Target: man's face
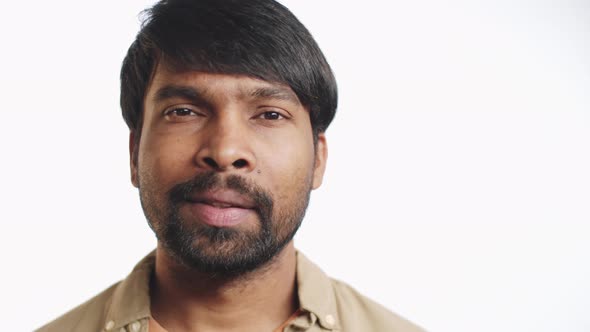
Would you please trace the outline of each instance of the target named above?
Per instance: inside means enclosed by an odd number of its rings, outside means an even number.
[[[138,161],[131,164],[133,184],[138,187],[144,212],[161,245],[171,255],[184,264],[205,272],[232,275],[252,270],[271,259],[290,241],[298,228],[307,207],[310,190],[321,185],[327,152],[325,137],[320,133],[315,150],[309,114],[289,87],[244,76],[172,70],[162,65],[157,68],[144,100],[144,118],[139,147],[131,137],[130,150],[138,149]]]

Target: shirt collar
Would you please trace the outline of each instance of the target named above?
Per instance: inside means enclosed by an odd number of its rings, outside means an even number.
[[[114,328],[119,328],[136,321],[150,317],[150,306],[149,285],[155,264],[155,250],[139,262],[130,274],[116,289],[112,297],[112,301],[107,310],[106,320],[114,322]],[[337,311],[335,297],[330,279],[321,269],[301,253],[297,251],[297,265],[296,270],[299,302],[301,309],[314,315],[322,327],[329,329],[339,328],[339,319]]]
[[[322,326],[327,329],[339,329],[339,319],[337,310],[336,301],[331,279],[316,265],[308,259],[299,251],[297,253],[297,278],[299,302],[302,309],[315,315]]]
[[[140,261],[134,268],[127,278],[123,280],[113,293],[111,304],[107,307],[106,322],[114,322],[113,330],[143,319],[150,317],[150,304],[149,285],[152,273],[153,273],[155,264],[155,250]]]

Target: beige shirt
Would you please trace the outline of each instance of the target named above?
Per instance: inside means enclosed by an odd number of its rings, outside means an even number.
[[[300,314],[283,328],[285,332],[305,331],[310,332],[328,331],[357,332],[387,331],[398,332],[418,332],[423,330],[363,296],[346,284],[330,278],[302,254],[297,252],[297,277]],[[154,268],[155,255],[152,253],[140,261],[126,279],[112,286],[93,298],[52,322],[38,329],[39,332],[102,331],[125,332],[148,332],[150,313],[149,280]]]

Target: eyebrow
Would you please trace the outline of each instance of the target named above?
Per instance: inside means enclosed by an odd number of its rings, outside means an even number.
[[[207,91],[190,86],[170,84],[162,87],[157,90],[154,98],[157,103],[172,98],[179,98],[186,99],[192,103],[204,105],[209,105],[207,98]],[[290,89],[281,87],[261,87],[252,90],[249,95],[255,99],[271,99],[287,101],[297,105],[301,103],[298,98]]]
[[[273,99],[287,101],[296,104],[301,104],[298,98],[290,89],[279,87],[262,87],[253,90],[250,94],[253,97],[257,99]]]
[[[154,98],[156,102],[160,102],[172,98],[181,98],[186,99],[193,103],[198,104],[208,104],[206,97],[206,91],[205,91],[188,86],[174,85],[166,85],[157,90]]]

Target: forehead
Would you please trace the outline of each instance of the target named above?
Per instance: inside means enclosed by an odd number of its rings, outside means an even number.
[[[146,92],[146,100],[157,101],[169,97],[180,90],[191,91],[189,90],[197,91],[201,97],[242,99],[253,98],[267,98],[278,99],[292,103],[301,106],[301,102],[295,93],[288,85],[281,83],[268,81],[258,78],[250,76],[237,74],[215,73],[193,70],[178,69],[166,64],[158,64],[155,69],[150,83]]]

